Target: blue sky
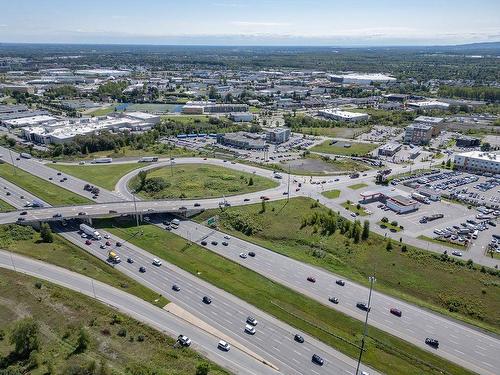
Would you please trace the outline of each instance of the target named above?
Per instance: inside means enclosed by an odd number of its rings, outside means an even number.
[[[420,0],[416,1],[370,0],[176,0],[63,0],[0,0],[0,42],[106,43],[241,45],[407,45],[454,44],[489,41],[500,41],[500,0]]]

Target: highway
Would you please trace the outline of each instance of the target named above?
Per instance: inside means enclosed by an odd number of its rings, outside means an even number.
[[[425,310],[386,296],[377,292],[374,297],[374,308],[370,316],[371,324],[481,374],[494,374],[496,369],[500,367],[500,360],[493,354],[500,352],[499,339]],[[265,256],[242,260],[238,256],[242,249],[249,250],[254,245],[232,238],[231,243],[235,243],[234,250],[230,245],[223,250],[229,250],[225,256],[246,265],[266,259],[267,264],[256,264],[252,269],[270,278],[312,297],[325,304],[329,304],[327,299],[331,294],[340,298],[340,304],[332,307],[359,319],[363,318],[362,312],[355,307],[356,302],[366,300],[368,293],[366,288],[348,281],[346,287],[338,287],[334,282],[337,276],[279,255],[261,248],[255,249],[256,254],[265,254]],[[30,210],[27,217],[34,220],[50,220],[54,214],[60,212],[66,217],[77,217],[79,212],[84,211],[91,215],[109,214],[109,209],[118,213],[134,213],[134,202],[111,202],[105,204],[71,207],[50,208]],[[193,210],[195,203],[201,202],[203,208],[217,208],[221,199],[213,199],[172,201],[137,201],[138,212],[147,213],[152,209],[156,212],[177,212],[181,205]],[[281,186],[270,191],[253,193],[245,195],[225,197],[233,205],[249,204],[259,202],[259,196],[265,194],[272,199],[282,199],[287,185],[282,179]],[[183,234],[181,228],[178,234],[197,242],[207,234],[217,237],[221,233],[214,233],[209,229],[185,221],[180,227],[190,231]],[[428,336],[438,338],[441,343],[440,348],[436,351],[425,346],[422,341]],[[0,214],[0,222],[13,222],[18,217],[18,213]],[[315,186],[303,183],[303,194],[319,194]],[[389,307],[397,307],[403,310],[403,318],[398,318],[388,313]],[[314,285],[307,283],[305,279],[311,274],[318,280]],[[221,251],[222,238],[218,237],[219,241],[218,249],[208,247],[214,251]],[[229,167],[236,168],[240,165],[225,163]],[[339,183],[347,183],[349,179],[345,178]],[[193,162],[200,162],[199,158],[194,158]],[[118,191],[118,195],[124,195],[124,191]],[[122,187],[126,187],[126,182],[122,182]],[[257,168],[245,166],[254,170]],[[324,291],[325,284],[328,289]],[[199,237],[194,236],[199,233]]]
[[[128,293],[82,275],[56,266],[5,251],[0,250],[0,267],[29,275],[68,288],[97,300],[174,338],[183,333],[192,339],[192,348],[198,351],[211,360],[219,364],[235,374],[256,375],[274,375],[279,373],[269,366],[258,361],[233,345],[229,353],[217,349],[218,338],[194,326],[170,313]]]

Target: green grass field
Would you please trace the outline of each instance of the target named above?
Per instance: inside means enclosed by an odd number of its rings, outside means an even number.
[[[356,184],[350,185],[347,187],[353,190],[356,190],[369,186],[365,183],[360,183]]]
[[[97,117],[100,116],[104,116],[114,112],[114,110],[115,106],[107,106],[109,107],[104,107],[92,110],[90,110],[84,111],[86,115],[91,116]]]
[[[341,155],[352,156],[361,156],[366,154],[374,150],[379,145],[368,143],[361,143],[349,142],[351,146],[349,147],[344,147],[344,142],[339,141],[337,144],[329,144],[332,142],[328,140],[320,144],[315,146],[310,149],[312,151],[324,153]]]
[[[5,212],[14,211],[17,209],[8,203],[2,200],[0,200],[0,212]]]
[[[44,243],[40,241],[39,233],[35,232],[31,227],[20,226],[13,224],[11,225],[0,225],[0,248],[6,250],[37,259],[80,273],[106,283],[117,288],[124,290],[158,306],[162,307],[169,302],[163,297],[160,297],[154,292],[121,273],[83,250],[70,243],[62,237],[55,235],[53,243]]]
[[[208,362],[210,369],[209,375],[230,374],[191,349],[174,348],[174,339],[99,302],[76,292],[44,281],[8,270],[0,269],[0,293],[2,300],[0,307],[0,331],[4,334],[0,343],[0,357],[2,357],[3,374],[30,374],[34,375],[55,374],[84,374],[88,375],[125,374],[153,374],[196,375],[198,366]],[[40,347],[36,354],[31,357],[29,361],[16,361],[14,357],[7,357],[15,347],[9,343],[8,337],[17,320],[30,316],[39,324]],[[81,327],[88,333],[89,343],[85,351],[75,351]],[[95,370],[91,365],[95,361]]]
[[[422,235],[421,235],[417,237],[417,238],[433,243],[444,246],[449,247],[453,249],[457,249],[462,251],[466,251],[468,249],[464,246],[459,244],[453,243],[447,241],[443,241],[426,236]]]
[[[331,199],[335,199],[339,197],[341,192],[340,190],[335,190],[326,191],[321,194],[327,198]]]
[[[92,203],[92,201],[63,188],[37,177],[18,168],[17,167],[14,174],[12,166],[8,164],[2,163],[0,165],[0,177],[1,177],[15,184],[34,195],[52,205],[75,205]]]
[[[345,209],[346,209],[352,212],[356,213],[360,216],[366,216],[368,215],[365,210],[363,206],[361,204],[359,209],[357,208],[357,204],[352,202],[347,202],[347,201],[341,204]]]
[[[173,175],[170,167],[163,167],[152,170],[148,173],[147,178],[159,177],[165,180],[168,184],[166,188],[158,192],[151,193],[142,191],[138,194],[142,197],[152,199],[175,198],[181,197],[190,198],[202,198],[227,196],[258,191],[276,187],[278,183],[270,179],[247,173],[235,170],[217,166],[197,164],[186,164],[173,166]],[[130,183],[133,190],[138,188],[138,178],[134,178]]]
[[[227,208],[224,214],[216,210],[207,210],[195,219],[200,222],[216,214],[220,215],[219,226],[230,234],[260,245],[286,256],[321,267],[352,280],[367,285],[368,276],[375,274],[377,278],[376,288],[380,291],[495,332],[500,334],[500,294],[497,289],[500,284],[500,274],[495,270],[481,272],[480,267],[468,267],[464,262],[408,246],[406,252],[401,251],[400,244],[393,243],[394,250],[387,252],[385,239],[381,236],[371,233],[368,241],[355,244],[337,232],[331,236],[324,236],[309,227],[301,228],[304,216],[327,210],[325,207],[311,208],[313,200],[305,198],[292,198],[288,203],[284,201],[268,202],[266,211],[260,214],[261,204]],[[231,226],[235,216],[244,218],[246,224],[256,228],[256,234],[246,235]],[[322,244],[320,254],[317,250],[319,242]]]
[[[53,164],[49,164],[49,166],[57,170],[84,180],[109,190],[114,190],[116,184],[122,176],[138,168],[143,167],[149,163],[128,163],[126,164],[89,165],[73,165]]]
[[[368,131],[371,128],[367,127],[339,127],[319,128],[303,127],[298,129],[294,129],[294,132],[299,132],[308,135],[323,136],[343,138],[353,138]]]
[[[309,333],[335,348],[352,357],[357,357],[358,349],[351,343],[358,344],[362,333],[362,323],[268,279],[248,269],[200,247],[172,233],[151,225],[142,225],[143,236],[132,237],[131,242],[172,263],[200,278],[246,301],[284,321],[301,331]],[[366,350],[362,361],[387,374],[439,374],[435,370],[413,359],[413,357],[456,374],[469,374],[469,372],[450,363],[426,351],[421,350],[403,341],[370,326]],[[94,222],[97,227],[103,226],[115,235],[128,238],[137,231],[134,221],[102,221]],[[409,358],[401,353],[409,354]]]
[[[402,230],[398,225],[392,225],[392,223],[390,222],[384,223],[380,221],[376,223],[383,229],[386,229],[392,232],[398,232]]]

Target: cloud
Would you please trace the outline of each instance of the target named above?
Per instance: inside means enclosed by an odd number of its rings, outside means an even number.
[[[292,25],[290,23],[272,22],[263,22],[243,21],[232,21],[231,24],[234,25],[240,26],[255,27],[277,27],[288,26]]]

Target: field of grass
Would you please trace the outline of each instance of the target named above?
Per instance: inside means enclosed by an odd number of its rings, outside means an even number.
[[[394,245],[393,251],[387,251],[385,239],[381,236],[371,233],[368,241],[355,244],[337,232],[330,236],[325,236],[309,227],[302,228],[303,218],[315,212],[327,211],[325,207],[312,208],[313,200],[306,198],[292,198],[288,203],[284,201],[268,202],[266,211],[260,214],[261,204],[228,208],[222,213],[217,210],[207,210],[195,219],[200,222],[216,214],[220,217],[219,226],[228,233],[295,259],[315,265],[363,284],[368,285],[368,276],[376,274],[377,280],[376,288],[380,291],[495,332],[500,334],[500,272],[471,266],[459,260],[407,246],[407,251],[402,251],[399,243]],[[232,224],[234,216],[244,218],[246,224],[256,228],[256,234],[246,235],[234,228]],[[323,244],[318,252],[318,243]]]
[[[356,184],[350,185],[347,187],[353,190],[356,190],[369,186],[365,183],[360,183]]]
[[[356,357],[359,351],[354,345],[359,344],[362,332],[362,322],[351,318],[290,289],[274,282],[240,265],[202,248],[172,233],[151,225],[140,226],[144,234],[129,241],[140,247],[146,248],[152,253],[180,267],[198,277],[246,301],[305,332],[315,336],[326,343],[352,357]],[[387,374],[438,374],[438,372],[413,359],[417,358],[438,368],[445,369],[454,374],[468,374],[469,372],[431,354],[383,332],[371,326],[363,361]],[[121,221],[96,221],[97,227],[104,226],[111,232],[122,237],[128,237],[137,230],[133,221]],[[406,357],[403,353],[408,354],[410,358]]]
[[[174,165],[172,175],[170,167],[161,167],[150,171],[147,176],[148,179],[158,177],[166,181],[167,187],[157,192],[150,192],[142,191],[138,194],[145,198],[153,199],[174,198],[184,197],[187,198],[199,198],[218,197],[253,192],[276,187],[278,183],[270,179],[240,171],[217,166],[198,164],[187,164],[183,165]],[[137,177],[130,181],[131,187],[137,191],[139,181]]]
[[[0,212],[5,212],[14,211],[17,209],[8,203],[2,200],[0,200]]]
[[[383,229],[387,229],[392,232],[398,232],[402,230],[399,226],[400,225],[394,225],[390,222],[385,223],[381,221],[377,222],[377,224]]]
[[[349,147],[344,147],[344,142],[339,141],[339,142],[335,144],[331,144],[330,140],[326,141],[309,149],[312,151],[324,153],[341,155],[352,156],[361,156],[366,154],[374,150],[379,145],[368,143],[361,143],[349,142],[351,146]]]
[[[429,237],[424,235],[421,235],[417,237],[417,238],[433,243],[444,246],[463,251],[467,250],[467,248],[463,245],[458,244],[456,243],[452,243],[447,241],[443,241]]]
[[[145,287],[86,252],[67,241],[62,237],[55,235],[53,243],[45,243],[41,242],[39,234],[30,227],[20,226],[13,224],[11,225],[0,225],[0,248],[6,250],[37,259],[80,273],[121,289],[156,305],[162,307],[169,302],[163,297],[159,297],[158,294]]]
[[[73,165],[49,164],[49,166],[57,170],[84,180],[109,190],[114,190],[116,184],[122,176],[138,168],[143,167],[150,163],[131,163],[129,164],[118,164],[96,165]]]
[[[58,186],[17,168],[14,173],[12,166],[8,164],[2,163],[0,165],[0,177],[1,177],[15,184],[34,195],[52,205],[75,205],[92,203],[92,201],[90,200]]]
[[[107,106],[109,107],[104,107],[89,111],[85,111],[85,114],[89,116],[95,116],[93,117],[104,116],[110,114],[110,113],[114,112],[115,106]]]
[[[174,340],[146,325],[116,311],[111,308],[77,292],[31,277],[0,268],[0,293],[2,302],[0,306],[0,331],[6,335],[0,342],[0,357],[5,359],[2,364],[10,367],[1,371],[6,374],[30,374],[34,375],[55,374],[75,374],[98,375],[121,374],[153,374],[196,375],[198,366],[209,363],[210,370],[209,375],[230,374],[192,350],[173,348]],[[29,361],[16,361],[14,357],[8,357],[15,346],[9,344],[8,338],[15,322],[26,317],[32,317],[39,325],[40,347],[36,354],[31,356]],[[82,351],[76,350],[79,333],[82,328],[88,333],[89,343],[86,349]]]
[[[205,115],[164,115],[160,117],[164,120],[168,120],[173,121],[180,124],[194,124],[198,121],[199,122],[208,122],[209,120],[209,116]]]
[[[335,190],[326,191],[321,194],[324,196],[330,199],[334,199],[339,197],[341,192],[340,190],[334,189]]]
[[[354,138],[366,132],[371,128],[367,127],[339,127],[319,128],[303,127],[298,129],[294,129],[294,132],[299,132],[308,135],[322,136],[326,136],[336,138]]]
[[[365,210],[363,206],[361,204],[359,210],[356,203],[345,201],[347,202],[345,202],[341,204],[343,207],[351,212],[357,213],[360,216],[367,216],[368,214]]]

